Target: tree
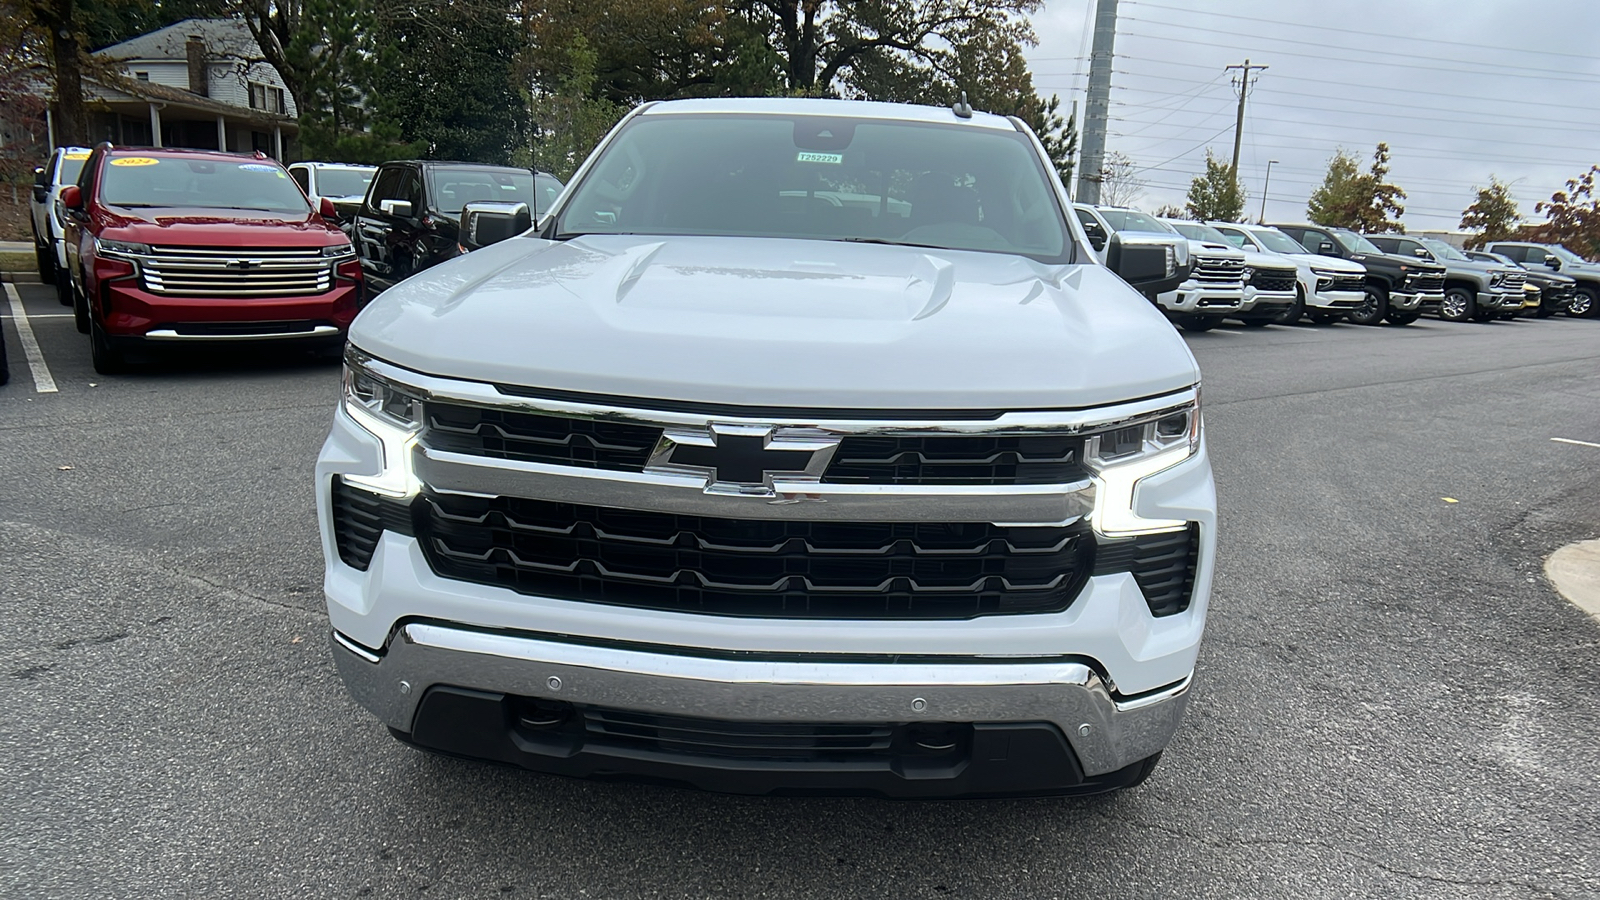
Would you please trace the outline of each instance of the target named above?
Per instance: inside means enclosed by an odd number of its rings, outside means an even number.
[[[1162,204],[1151,214],[1158,218],[1169,219],[1186,219],[1191,217],[1187,210],[1174,204]]]
[[[423,143],[430,157],[496,164],[508,163],[514,150],[521,146],[527,123],[524,100],[513,81],[515,57],[522,48],[522,27],[512,19],[510,7],[464,2],[441,2],[427,8],[391,7],[379,10],[372,32],[380,54],[371,88],[382,98],[405,140]],[[337,6],[341,0],[305,0],[306,4],[326,2]]]
[[[1357,231],[1375,233],[1405,230],[1398,218],[1404,214],[1404,207],[1398,203],[1407,196],[1402,189],[1386,181],[1389,170],[1389,146],[1381,141],[1377,146],[1370,170],[1364,173],[1360,171],[1357,159],[1340,148],[1330,160],[1323,184],[1312,193],[1307,208],[1309,218],[1318,224],[1350,228]]]
[[[1109,206],[1130,206],[1142,196],[1148,182],[1138,177],[1138,170],[1131,158],[1119,151],[1113,151],[1105,156],[1101,174],[1100,190],[1102,204]]]
[[[1475,186],[1476,200],[1463,211],[1460,223],[1461,229],[1478,232],[1464,242],[1468,249],[1481,248],[1490,242],[1509,239],[1522,219],[1517,203],[1510,193],[1509,185],[1500,182],[1491,174],[1489,187],[1480,189]]]
[[[1202,221],[1238,221],[1243,214],[1246,197],[1230,165],[1216,159],[1208,147],[1205,162],[1205,173],[1193,180],[1187,196],[1186,209],[1190,217]]]
[[[1600,173],[1600,166],[1592,166],[1587,172],[1566,182],[1566,189],[1553,193],[1550,200],[1536,203],[1534,212],[1543,212],[1547,218],[1544,223],[1522,229],[1518,235],[1519,239],[1545,243],[1558,243],[1587,258],[1593,259],[1600,256],[1600,199],[1595,196],[1595,182]]]
[[[571,73],[549,88],[539,88],[527,98],[532,121],[530,146],[519,149],[513,156],[513,163],[550,172],[563,181],[567,181],[596,144],[624,113],[624,107],[604,97],[595,97],[597,55],[587,47],[587,42],[580,34],[569,52],[574,67]]]

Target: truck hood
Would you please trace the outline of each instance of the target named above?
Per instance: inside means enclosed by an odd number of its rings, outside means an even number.
[[[610,235],[555,242],[515,238],[433,267],[385,292],[359,315],[350,329],[351,343],[380,358],[426,374],[552,390],[718,404],[848,409],[1051,409],[1097,406],[1180,390],[1198,381],[1198,367],[1184,342],[1151,304],[1101,265],[1049,266],[1010,255],[810,240]]]
[[[1244,255],[1246,264],[1252,268],[1287,269],[1297,268],[1294,261],[1280,254],[1263,253],[1258,251],[1246,249],[1241,251]]]
[[[1308,253],[1298,254],[1284,254],[1285,258],[1308,265],[1315,269],[1327,272],[1355,274],[1365,274],[1366,268],[1358,262],[1346,260],[1340,258]]]
[[[1239,259],[1244,257],[1245,253],[1229,244],[1224,244],[1207,241],[1202,241],[1191,239],[1186,239],[1190,248],[1191,255],[1199,255],[1214,258],[1222,258]]]
[[[138,243],[195,247],[321,247],[349,241],[340,231],[313,213],[281,213],[253,210],[229,210],[198,208],[143,208],[109,207],[100,237]]]

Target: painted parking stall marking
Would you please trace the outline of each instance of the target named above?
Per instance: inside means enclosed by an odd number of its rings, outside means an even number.
[[[1552,442],[1556,442],[1594,448],[1600,448],[1600,443],[1564,438],[1555,437],[1550,439]]]
[[[24,308],[20,296],[12,283],[6,282],[4,287],[22,348],[30,369],[37,393],[48,393],[57,392],[57,387],[48,369]]]

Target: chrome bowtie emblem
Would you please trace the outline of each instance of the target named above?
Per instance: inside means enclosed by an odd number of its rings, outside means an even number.
[[[243,259],[230,261],[226,265],[230,268],[245,270],[259,267],[263,264],[263,260]]]
[[[778,496],[777,481],[785,485],[819,482],[841,439],[809,429],[753,425],[713,424],[706,430],[668,429],[656,445],[645,471],[656,474],[703,475],[707,492]],[[790,489],[783,496],[795,496]]]

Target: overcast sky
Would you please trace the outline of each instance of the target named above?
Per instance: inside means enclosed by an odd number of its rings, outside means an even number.
[[[1322,180],[1328,158],[1341,146],[1368,164],[1377,141],[1387,141],[1393,154],[1391,180],[1408,192],[1404,222],[1409,230],[1457,230],[1461,212],[1492,173],[1510,184],[1525,216],[1534,219],[1533,206],[1600,159],[1600,0],[1120,0],[1107,148],[1133,158],[1149,184],[1135,205],[1148,210],[1167,202],[1180,204],[1209,147],[1224,161],[1231,158],[1236,101],[1227,64],[1268,64],[1248,98],[1240,167],[1252,220],[1259,214],[1267,162],[1274,159],[1266,210],[1267,221],[1304,221],[1307,196]],[[1033,21],[1041,43],[1028,54],[1039,91],[1083,106],[1094,0],[1049,0]]]

